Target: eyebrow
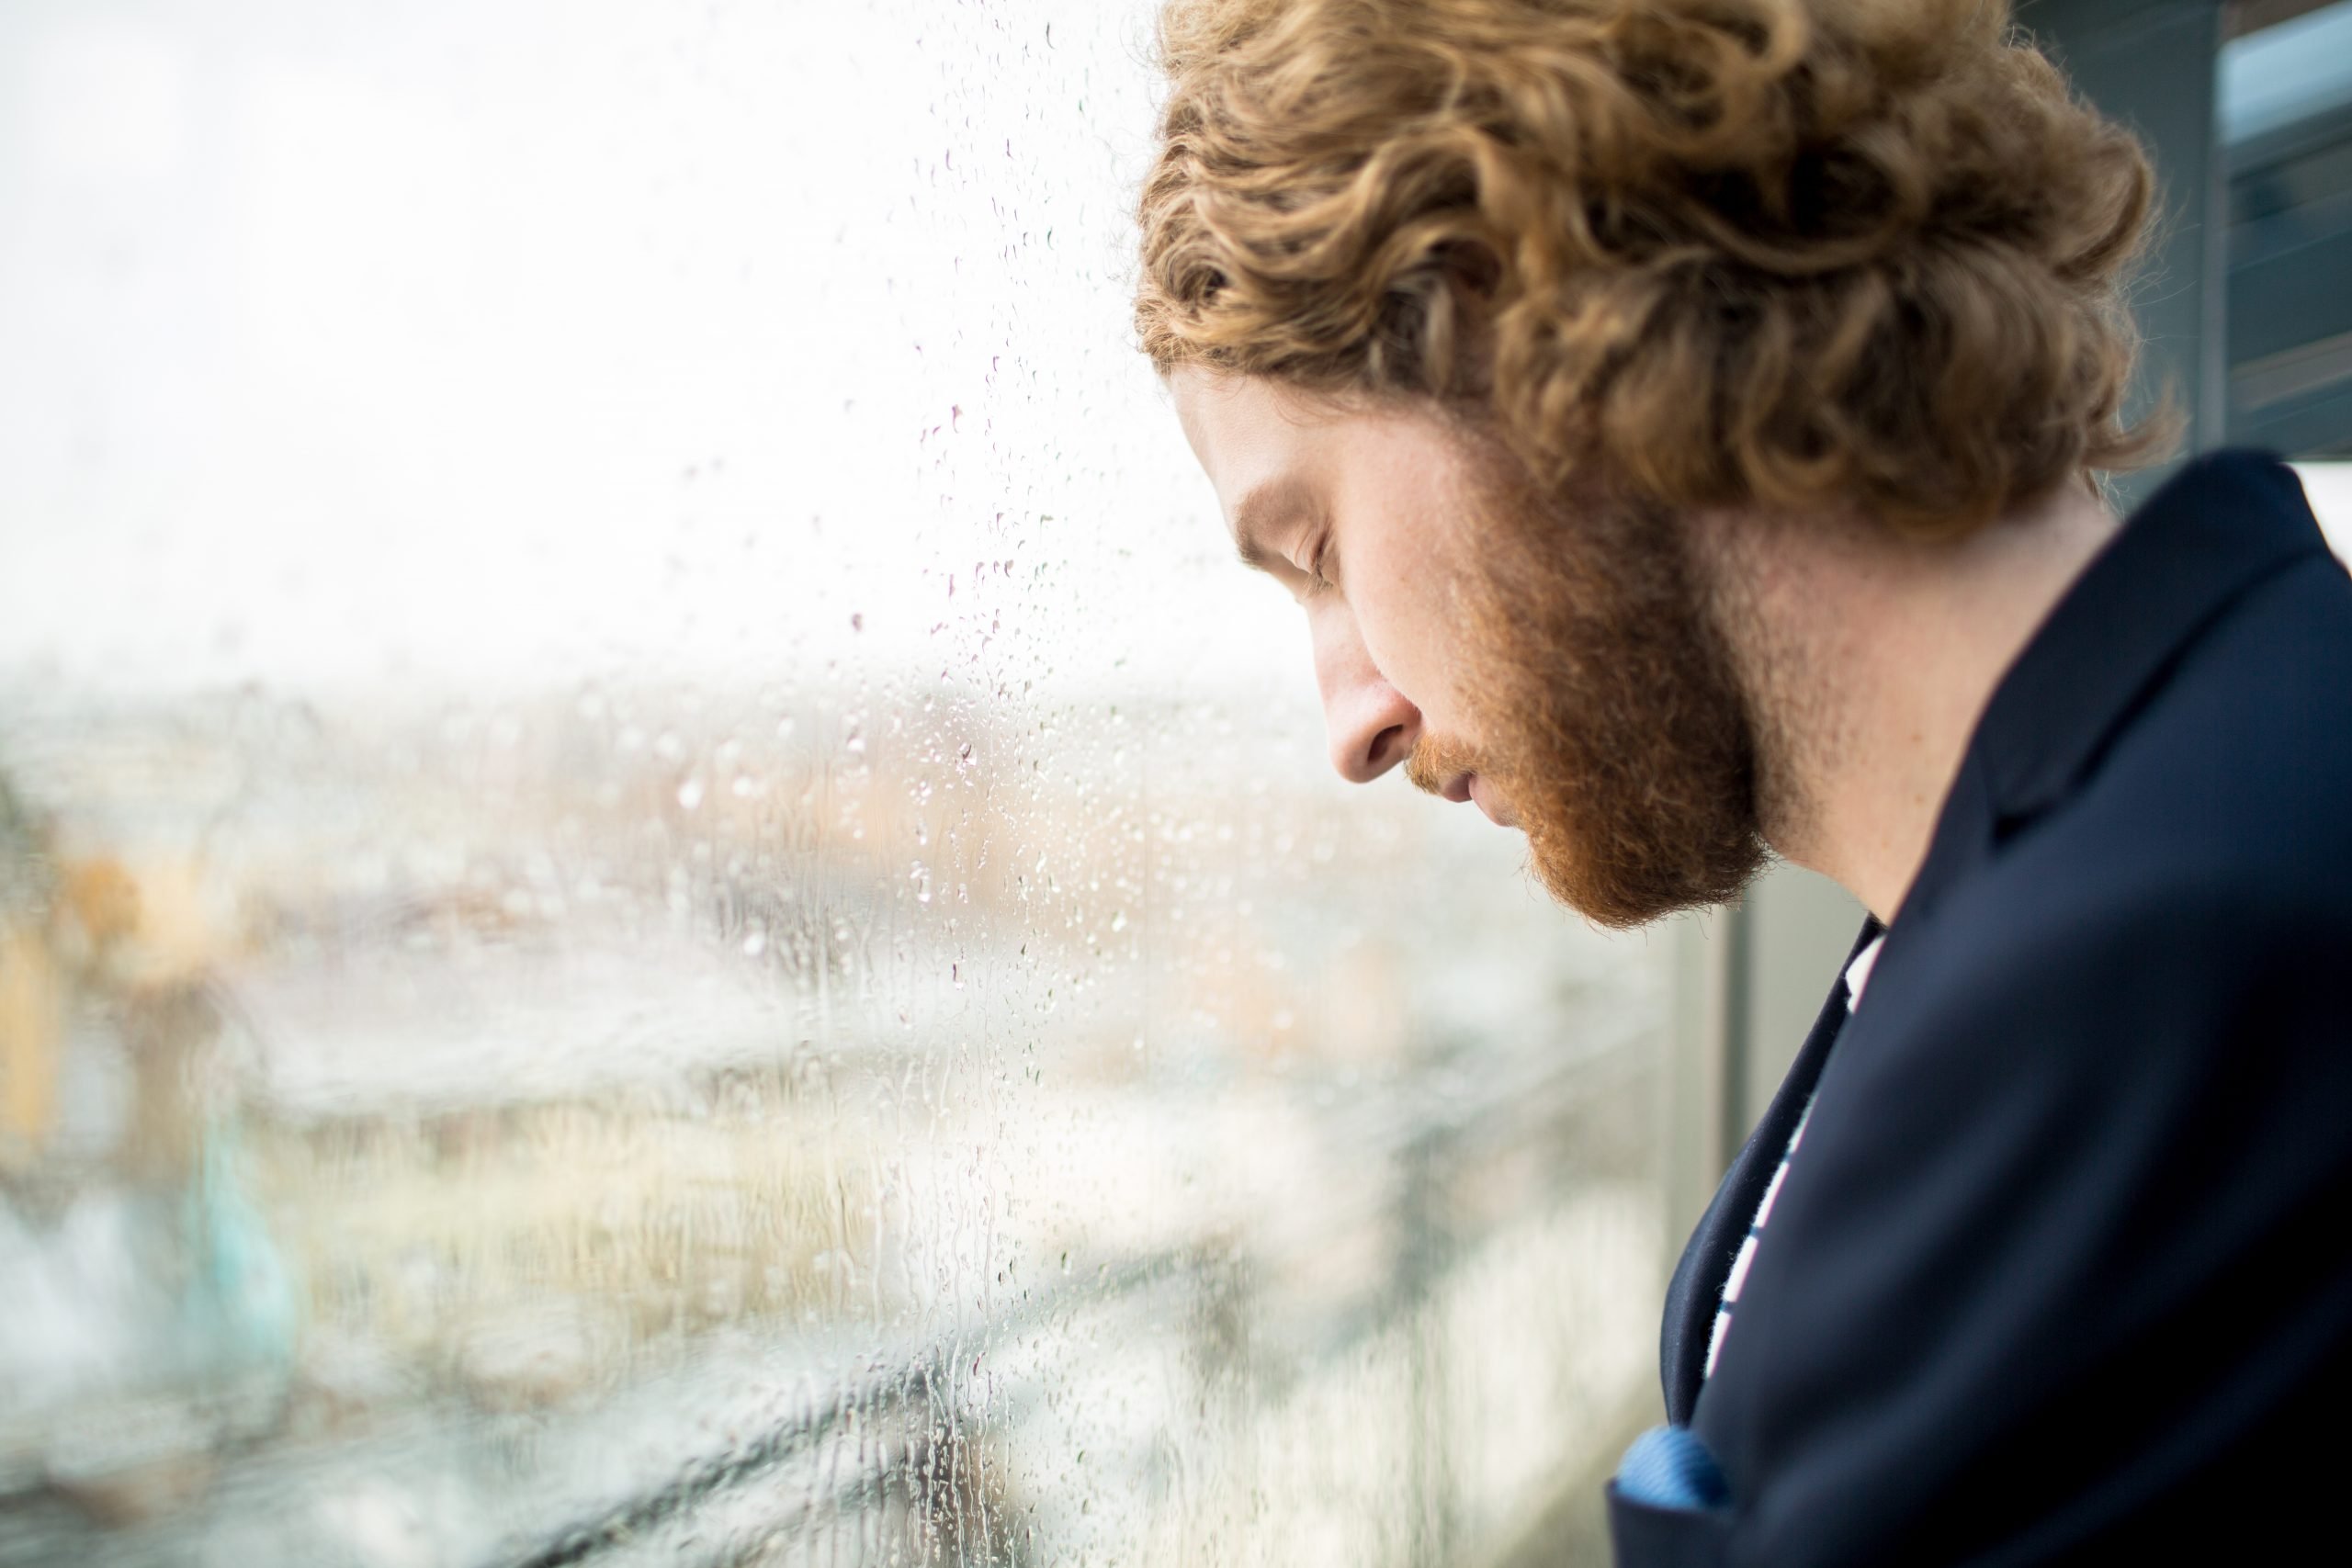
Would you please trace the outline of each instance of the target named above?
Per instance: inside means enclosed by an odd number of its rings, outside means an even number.
[[[1285,478],[1263,481],[1252,488],[1237,505],[1232,517],[1237,556],[1243,566],[1262,572],[1283,558],[1266,542],[1264,536],[1280,514],[1296,507],[1300,487],[1295,480]]]

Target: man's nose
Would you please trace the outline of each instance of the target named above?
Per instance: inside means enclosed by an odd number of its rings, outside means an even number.
[[[1333,765],[1342,777],[1356,783],[1371,782],[1404,761],[1420,734],[1420,711],[1388,682],[1374,662],[1349,615],[1329,613],[1317,617],[1314,637],[1317,680],[1323,704]]]

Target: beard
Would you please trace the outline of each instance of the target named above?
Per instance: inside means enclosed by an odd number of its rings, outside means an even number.
[[[1532,871],[1554,897],[1600,925],[1618,930],[1736,897],[1764,863],[1756,730],[1721,626],[1702,592],[1687,528],[1671,513],[1623,502],[1549,502],[1533,492],[1514,465],[1499,458],[1474,465],[1478,567],[1455,590],[1464,626],[1463,671],[1478,684],[1464,704],[1475,739],[1422,735],[1406,761],[1408,777],[1431,794],[1466,772],[1495,791],[1527,835]]]

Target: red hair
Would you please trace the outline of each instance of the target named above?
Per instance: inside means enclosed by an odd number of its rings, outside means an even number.
[[[1992,0],[1171,0],[1159,27],[1170,91],[1139,207],[1143,265],[1136,309],[1143,349],[1163,371],[1193,362],[1332,395],[1425,399],[1494,431],[1549,492],[1595,479],[1666,506],[1852,507],[1915,535],[1956,534],[2085,472],[2143,463],[2168,439],[2168,420],[2127,429],[2120,413],[2137,344],[2121,291],[2151,213],[2152,173],[2133,137],[2087,107]]]

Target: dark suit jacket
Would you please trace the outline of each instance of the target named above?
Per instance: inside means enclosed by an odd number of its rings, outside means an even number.
[[[2222,454],[2195,462],[2141,508],[2060,604],[1997,687],[1966,753],[1922,866],[1850,1021],[1839,982],[1783,1086],[1695,1233],[1669,1291],[1662,1346],[1668,1413],[1704,1441],[1728,1479],[1727,1507],[1679,1512],[1610,1499],[1620,1562],[1634,1565],[2265,1562],[2302,1527],[2344,1557],[2352,1486],[2352,583],[2324,546],[2292,472],[2257,455]],[[1712,1380],[1701,1372],[1724,1272],[1808,1100],[1815,1109],[1762,1239]]]

